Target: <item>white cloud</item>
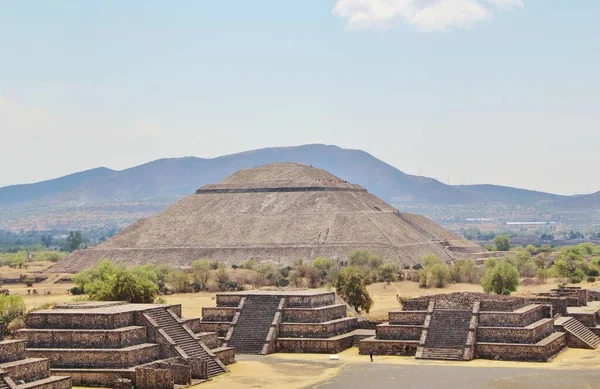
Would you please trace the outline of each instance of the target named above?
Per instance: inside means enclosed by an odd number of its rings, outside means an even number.
[[[356,29],[388,29],[403,23],[411,25],[423,32],[444,31],[455,29],[467,29],[480,22],[490,18],[496,10],[510,10],[524,7],[523,0],[337,0],[333,10],[333,13],[345,19],[349,28]]]

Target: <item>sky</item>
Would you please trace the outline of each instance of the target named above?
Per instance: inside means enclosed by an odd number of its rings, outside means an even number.
[[[564,194],[589,193],[600,190],[595,171],[600,164],[600,22],[600,0],[366,0],[142,1],[0,0],[0,186],[38,181],[100,166],[122,169],[164,157],[196,156],[211,157],[265,147],[323,143],[364,150],[409,174],[425,175],[450,184],[492,183]]]

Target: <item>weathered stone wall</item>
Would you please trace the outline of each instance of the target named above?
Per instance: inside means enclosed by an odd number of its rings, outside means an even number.
[[[534,327],[529,326],[529,327],[518,328],[514,327],[491,327],[479,326],[477,329],[477,342],[514,343],[529,344],[535,344],[552,333],[554,329],[553,319],[548,318],[538,325]]]
[[[549,341],[544,341],[534,345],[528,344],[487,343],[481,342],[476,344],[475,349],[475,354],[477,358],[494,359],[509,360],[546,362],[556,354],[566,347],[566,338],[563,333],[555,333],[547,339]]]
[[[340,336],[333,339],[298,338],[281,338],[277,339],[277,348],[279,352],[300,353],[338,353],[352,346],[353,342],[353,335],[347,335],[345,336]]]
[[[212,349],[211,352],[213,352],[217,358],[223,362],[223,364],[228,365],[232,364],[236,362],[235,357],[235,349],[232,347],[219,347],[221,348]]]
[[[201,325],[202,319],[200,318],[185,318],[181,320],[181,323],[188,327],[193,333],[198,333],[202,332],[201,329]]]
[[[26,341],[22,340],[5,340],[0,343],[0,363],[4,363],[19,360],[26,358]]]
[[[130,367],[149,362],[161,358],[160,346],[155,344],[150,345],[146,344],[131,347],[123,349],[63,349],[58,348],[50,349],[29,349],[27,352],[29,358],[49,358],[53,367],[86,367],[93,366],[96,368],[121,368]]]
[[[201,333],[202,332],[217,332],[219,337],[220,336],[226,336],[227,332],[229,329],[231,325],[229,322],[202,322],[200,326]]]
[[[427,307],[426,306],[424,311],[390,311],[388,314],[390,324],[404,324],[408,325],[413,324],[418,324],[422,325],[425,321],[427,313],[426,311]]]
[[[174,379],[172,371],[168,369],[157,369],[145,367],[139,367],[135,369],[135,380],[137,389],[173,389]]]
[[[115,381],[113,385],[113,389],[133,389],[134,387],[132,380],[124,378],[120,378]]]
[[[26,327],[40,329],[48,328],[59,329],[113,329],[131,326],[134,324],[134,312],[106,313],[107,314],[95,313],[78,314],[76,309],[73,313],[53,313],[37,312],[29,313],[26,317]]]
[[[547,308],[543,306],[539,306],[537,307],[525,312],[499,312],[481,311],[479,314],[479,325],[482,326],[509,327],[525,327],[545,317],[547,313]]]
[[[217,294],[216,297],[216,305],[219,307],[237,307],[239,304],[243,296],[241,295],[235,295]]]
[[[331,305],[335,304],[335,293],[333,292],[316,295],[292,295],[286,297],[286,307],[290,308],[313,307],[317,307]]]
[[[568,297],[548,297],[538,296],[533,298],[527,298],[527,302],[530,303],[546,305],[552,305],[553,316],[559,314],[562,316],[567,316],[568,314],[567,310],[568,304]]]
[[[192,375],[192,370],[190,365],[183,360],[179,361],[179,359],[174,359],[173,361],[169,360],[165,361],[158,361],[153,363],[147,364],[142,367],[149,368],[161,370],[167,370],[171,371],[174,383],[180,385],[186,385],[191,383]]]
[[[202,307],[202,320],[207,321],[224,321],[231,322],[238,308],[232,307]]]
[[[116,330],[53,330],[27,329],[21,330],[16,333],[16,337],[23,339],[27,339],[27,345],[31,348],[120,348],[134,345],[146,342],[146,327],[126,327]]]
[[[50,374],[49,360],[39,360],[33,361],[21,360],[19,364],[5,365],[4,370],[6,371],[13,381],[23,380],[27,382],[47,378]]]
[[[356,326],[357,322],[357,318],[344,318],[322,323],[281,323],[279,326],[279,337],[300,337],[319,338],[330,337],[352,331]]]
[[[376,331],[376,335],[377,339],[388,340],[419,340],[422,334],[423,326],[421,325],[396,325],[384,324],[377,327]]]
[[[388,355],[411,356],[415,356],[419,341],[403,341],[385,340],[370,338],[359,341],[359,353],[363,355],[369,354],[369,352],[373,352],[374,355]]]
[[[521,307],[526,304],[525,300],[522,298],[515,298],[514,300],[508,301],[484,300],[480,301],[480,311],[499,311],[497,312],[506,311],[512,311],[516,309]]]
[[[115,381],[120,378],[124,378],[129,379],[135,382],[135,372],[130,370],[117,370],[91,371],[83,369],[52,369],[52,374],[62,376],[70,376],[74,386],[106,387],[112,387]]]
[[[283,311],[283,322],[300,323],[317,323],[324,322],[345,317],[346,315],[346,306],[342,304],[334,305],[315,308],[285,308]]]
[[[587,327],[596,327],[597,321],[596,315],[594,311],[589,313],[571,313],[568,315],[576,319],[582,323]]]
[[[199,335],[197,335],[197,339],[203,343],[210,349],[218,348],[219,346],[219,342],[218,333],[214,332],[210,332],[212,333],[202,333]]]
[[[356,329],[374,330],[376,329],[378,325],[383,324],[386,322],[383,320],[360,320],[359,318]]]

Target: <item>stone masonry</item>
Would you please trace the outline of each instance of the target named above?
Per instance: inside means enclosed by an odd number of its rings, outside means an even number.
[[[225,365],[205,343],[192,332],[181,317],[181,306],[161,304],[129,304],[121,302],[87,302],[58,305],[52,309],[33,312],[26,316],[26,328],[17,332],[16,336],[24,348],[27,344],[27,355],[31,358],[40,358],[49,362],[50,371],[55,375],[72,377],[74,384],[86,386],[111,386],[120,379],[130,380],[134,386],[139,378],[144,387],[149,378],[155,376],[152,370],[168,370],[174,384],[187,385],[228,371]],[[219,352],[227,357],[227,362],[234,362],[233,348],[219,348]],[[207,339],[211,340],[211,334],[207,334]]]
[[[216,331],[219,335],[219,342],[224,346],[234,347],[237,353],[267,354],[275,352],[297,352],[336,353],[352,346],[357,332],[358,317],[348,317],[345,304],[337,304],[334,292],[319,290],[301,290],[297,291],[254,291],[217,294],[217,308],[203,308],[202,319],[195,328],[200,333]]]

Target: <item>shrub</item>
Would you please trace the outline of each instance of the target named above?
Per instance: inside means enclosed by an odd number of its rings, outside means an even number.
[[[25,322],[23,316],[19,316],[10,321],[7,327],[7,331],[11,334],[13,334],[17,331],[21,329],[25,328]]]
[[[74,286],[76,287],[73,287],[69,290],[70,294],[75,295],[81,295],[85,294],[85,293],[84,289],[78,286]]]
[[[167,282],[174,288],[175,292],[180,293],[185,293],[189,286],[189,282],[188,275],[184,272],[180,270],[176,269],[172,269],[168,274],[167,278]]]
[[[358,268],[354,266],[349,266],[342,271],[339,275],[336,286],[337,293],[351,306],[357,311],[364,311],[368,313],[373,303],[373,302],[367,290],[363,279]]]
[[[596,277],[592,276],[588,276],[586,280],[587,280],[588,283],[592,283],[596,281]]]
[[[507,235],[499,235],[494,238],[494,242],[497,251],[509,251],[510,249],[510,237]]]
[[[8,295],[0,294],[0,320],[6,323],[10,323],[12,321],[16,318],[23,315],[25,313],[26,307],[24,302],[21,296],[17,295]]]
[[[29,278],[25,278],[24,280],[23,278],[23,283],[28,287],[32,287],[35,281],[34,279]]]
[[[504,290],[512,291],[516,291],[519,281],[519,273],[516,267],[507,262],[503,261],[497,265],[488,270],[482,280],[482,286],[485,292],[488,293],[493,292],[497,294],[502,294]]]

